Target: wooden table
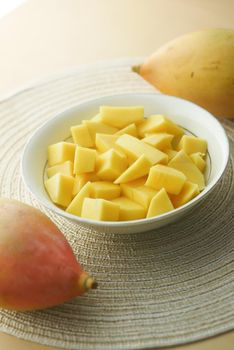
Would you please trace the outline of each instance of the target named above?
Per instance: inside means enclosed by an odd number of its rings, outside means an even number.
[[[81,64],[123,57],[140,56],[146,56],[167,41],[186,32],[209,27],[233,27],[234,0],[108,0],[30,0],[0,20],[0,55],[1,59],[0,72],[0,96],[3,97],[46,77],[70,70]],[[234,350],[234,331],[214,338],[188,345],[172,348],[179,350]],[[9,350],[49,350],[53,348],[21,340],[5,334],[0,334],[0,349]]]

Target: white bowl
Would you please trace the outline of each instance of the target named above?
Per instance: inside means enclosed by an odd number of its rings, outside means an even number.
[[[229,157],[229,146],[228,139],[223,128],[216,118],[208,112],[195,104],[179,98],[155,93],[132,93],[130,94],[116,95],[99,98],[82,103],[71,109],[66,110],[53,118],[49,120],[33,133],[24,148],[21,165],[22,176],[26,185],[33,195],[44,205],[56,213],[78,224],[98,230],[116,233],[133,233],[151,230],[172,222],[179,219],[187,213],[193,207],[199,204],[214,188],[224,173]],[[67,139],[70,135],[70,126],[80,123],[84,119],[89,119],[97,113],[100,105],[113,105],[120,106],[143,105],[145,109],[145,113],[146,117],[152,114],[163,114],[168,116],[177,124],[188,130],[193,134],[207,140],[208,144],[208,151],[210,163],[206,173],[207,183],[205,189],[195,198],[188,203],[177,209],[159,216],[151,218],[124,222],[102,222],[85,219],[67,213],[52,203],[44,187],[43,181],[45,168],[47,160],[47,149],[48,145]]]

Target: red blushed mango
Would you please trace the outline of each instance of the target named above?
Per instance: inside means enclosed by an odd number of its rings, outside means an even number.
[[[77,261],[69,244],[64,236],[48,217],[36,209],[20,202],[8,199],[0,199],[0,307],[8,309],[21,311],[41,309],[54,306],[82,294],[90,288],[95,288],[96,284],[94,280],[85,272]]]

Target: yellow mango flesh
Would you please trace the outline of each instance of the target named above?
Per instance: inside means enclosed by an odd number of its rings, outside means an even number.
[[[198,185],[188,181],[186,181],[181,191],[178,195],[169,195],[172,203],[173,203],[174,207],[177,208],[185,204],[199,194],[199,189]]]
[[[146,211],[142,206],[135,202],[125,197],[120,197],[115,199],[114,200],[113,198],[112,203],[118,204],[120,208],[119,216],[119,220],[122,221],[134,220],[141,219],[145,218],[146,212]]]
[[[102,154],[97,157],[96,170],[97,175],[100,179],[108,181],[113,181],[115,180],[124,172],[128,165],[127,159],[121,156],[118,152],[113,149],[110,149],[110,150]]]
[[[79,192],[73,199],[69,205],[66,210],[68,213],[73,214],[79,216],[81,216],[81,214],[83,203],[85,198],[90,196],[91,186],[91,182],[87,182],[82,188]]]
[[[129,184],[122,184],[121,187],[122,195],[128,198],[141,205],[144,209],[148,210],[149,205],[153,197],[157,192],[157,191],[149,187],[143,185],[139,186],[133,184],[135,183],[131,183]]]
[[[205,140],[188,135],[184,135],[184,131],[165,116],[161,115],[152,115],[147,119],[143,118],[144,112],[135,113],[138,107],[130,108],[126,107],[120,108],[104,106],[103,113],[99,113],[89,120],[84,121],[79,125],[71,126],[73,142],[59,142],[48,147],[48,155],[47,180],[45,180],[45,187],[52,201],[74,215],[81,216],[85,204],[83,215],[87,218],[92,218],[96,220],[135,220],[158,215],[171,209],[171,201],[176,208],[188,202],[204,188],[205,184],[203,172],[206,164],[205,158],[207,149],[207,144]],[[111,209],[112,201],[116,201],[113,215],[107,211]]]
[[[168,195],[164,188],[163,187],[160,191],[155,194],[150,203],[149,208],[147,214],[147,218],[154,217],[165,213],[173,210],[174,208]]]
[[[45,187],[51,199],[54,203],[64,207],[67,207],[70,203],[72,199],[72,194],[74,182],[74,178],[72,176],[64,175],[60,173],[58,173],[53,176],[47,180],[45,182]]]
[[[126,128],[121,129],[115,133],[115,135],[119,135],[119,136],[124,134],[128,134],[134,136],[134,137],[138,137],[138,134],[136,125],[133,123],[125,127]]]
[[[111,182],[105,181],[95,181],[97,182],[93,182],[91,185],[90,197],[95,198],[105,199],[108,200],[116,198],[120,196],[120,191],[121,193],[120,186],[118,185],[116,185]]]
[[[142,141],[162,151],[172,148],[171,143],[174,136],[174,135],[169,134],[165,133],[158,133],[156,134],[147,134],[147,136],[146,137],[142,139]]]
[[[116,143],[123,151],[127,156],[129,158],[135,160],[141,156],[141,155],[145,155],[148,159],[150,161],[151,165],[153,165],[157,163],[167,163],[168,159],[168,156],[164,153],[147,144],[136,138],[130,135],[125,134],[120,136],[116,142]]]
[[[207,150],[207,141],[203,139],[189,135],[184,135],[181,139],[178,145],[178,150],[182,150],[186,153],[190,155],[190,154],[199,152],[205,154]]]
[[[148,133],[152,133],[163,132],[174,135],[180,135],[184,133],[183,129],[178,126],[163,115],[153,115],[149,117],[146,120],[138,126],[138,130],[139,136],[143,137]]]
[[[87,125],[83,124],[79,125],[73,126],[71,128],[71,132],[73,140],[74,143],[80,146],[85,147],[93,147],[94,145],[93,139],[91,138]]]
[[[168,161],[170,161],[177,153],[178,152],[173,149],[165,149],[164,152],[165,153],[168,155]]]
[[[64,163],[47,168],[47,177],[49,178],[58,173],[60,173],[66,175],[73,176],[73,163],[69,160],[65,162]]]
[[[114,182],[116,184],[126,183],[137,179],[142,177],[148,173],[151,166],[151,164],[147,157],[144,155],[142,155],[121,174]]]
[[[173,168],[181,172],[186,176],[187,180],[198,185],[200,191],[204,189],[205,185],[205,181],[204,176],[191,159],[183,150],[182,150],[178,152],[176,156],[172,158],[168,164],[168,166]]]
[[[105,106],[101,106],[100,109],[100,115],[103,122],[114,127],[121,129],[133,123],[138,123],[142,121],[143,121],[144,115],[144,108],[140,106],[128,107],[119,107]]]
[[[174,194],[178,194],[181,190],[186,180],[186,177],[182,172],[164,165],[158,165],[151,167],[148,178],[145,185],[153,188],[159,190],[163,188],[169,193]]]
[[[91,181],[98,181],[99,179],[96,173],[92,172],[90,173],[84,173],[79,175],[75,175],[74,181],[73,192],[72,190],[72,195],[75,196],[87,182]]]
[[[119,219],[119,212],[120,210],[119,205],[104,199],[99,199],[85,198],[84,201],[82,209],[81,217],[83,218],[101,221],[118,221]]]
[[[97,133],[96,136],[95,145],[96,143],[96,149],[100,152],[102,153],[108,151],[108,150],[113,148],[116,152],[120,154],[121,156],[126,157],[124,153],[121,149],[116,143],[116,142],[119,137],[118,135],[114,134],[115,135],[103,134]]]
[[[96,150],[93,150],[88,148],[77,146],[76,148],[74,162],[74,174],[79,174],[92,172],[95,170],[96,158]]]
[[[118,129],[103,123],[98,121],[88,120],[83,120],[82,123],[87,126],[89,133],[94,143],[95,143],[96,135],[97,133],[108,134],[115,134],[118,130]]]
[[[201,153],[200,152],[196,153],[190,154],[190,157],[194,163],[198,168],[201,172],[204,172],[206,166],[206,162],[205,161],[201,155]]]
[[[48,163],[49,167],[62,163],[63,163],[68,160],[72,162],[74,161],[74,157],[76,146],[75,144],[66,142],[60,142],[49,146],[48,149]]]

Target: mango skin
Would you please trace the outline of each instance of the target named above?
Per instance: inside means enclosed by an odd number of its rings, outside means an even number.
[[[170,42],[158,50],[142,64],[139,68],[135,68],[143,78],[153,85],[159,90],[165,94],[172,95],[192,101],[208,110],[215,115],[228,118],[234,118],[234,29],[210,29],[189,33]]]
[[[64,236],[49,218],[38,210],[18,201],[0,198],[0,307],[7,309],[25,311],[45,308],[53,306],[61,303],[83,293],[85,290],[80,283],[86,275],[79,263],[77,261],[69,244]]]

